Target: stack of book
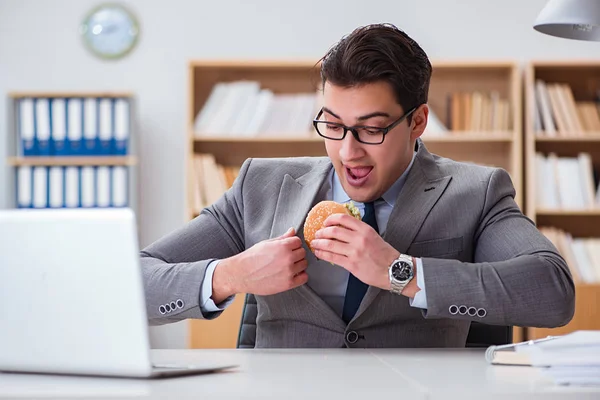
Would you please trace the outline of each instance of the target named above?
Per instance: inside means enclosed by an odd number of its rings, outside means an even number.
[[[536,206],[541,209],[583,210],[596,208],[600,207],[600,188],[598,184],[590,153],[581,153],[576,157],[559,157],[554,153],[550,153],[546,156],[540,153],[536,153],[536,181],[537,189]]]
[[[195,137],[212,136],[251,137],[260,136],[312,136],[316,135],[312,126],[312,121],[320,109],[319,96],[314,93],[279,94],[261,87],[259,81],[242,80],[231,82],[219,82],[212,89],[204,105],[195,117],[194,128]]]
[[[538,79],[535,83],[535,99],[534,126],[538,136],[558,137],[563,136],[581,136],[591,132],[600,133],[600,89],[597,101],[576,101],[574,96],[573,91],[569,85],[564,83],[548,83]]]

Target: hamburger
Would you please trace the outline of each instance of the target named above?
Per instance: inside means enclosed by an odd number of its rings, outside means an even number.
[[[330,215],[338,213],[347,214],[360,220],[361,220],[360,211],[352,202],[343,204],[332,201],[321,201],[314,206],[309,212],[305,221],[303,231],[304,238],[310,250],[313,251],[311,244],[312,240],[314,240],[316,232],[323,227],[323,223]]]

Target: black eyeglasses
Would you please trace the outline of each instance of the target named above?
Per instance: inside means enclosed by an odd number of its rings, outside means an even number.
[[[345,137],[347,132],[350,131],[355,139],[360,143],[369,144],[382,144],[387,133],[402,122],[419,107],[414,107],[403,115],[393,123],[384,128],[369,126],[355,126],[349,127],[339,123],[319,120],[323,113],[323,109],[320,110],[313,122],[315,129],[320,136],[332,140],[343,140]]]

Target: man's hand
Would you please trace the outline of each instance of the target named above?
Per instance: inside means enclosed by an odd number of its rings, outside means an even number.
[[[320,259],[334,263],[346,269],[364,283],[386,290],[390,290],[390,284],[388,271],[390,265],[401,254],[384,240],[371,226],[348,215],[342,214],[333,214],[325,220],[324,227],[316,232],[316,239],[311,242],[311,246],[314,250],[316,256]],[[416,279],[413,278],[415,290],[408,290],[412,280],[402,293],[412,298],[418,290],[416,286]]]
[[[307,267],[306,253],[302,245],[301,239],[295,235],[294,229],[290,228],[285,234],[279,237],[263,241],[256,244],[238,255],[220,261],[213,274],[213,292],[212,299],[217,305],[230,296],[239,293],[249,293],[259,295],[267,295],[276,294],[307,283],[308,277],[305,271]]]

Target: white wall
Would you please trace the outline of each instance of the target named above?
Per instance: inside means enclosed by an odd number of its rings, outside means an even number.
[[[580,42],[548,37],[534,31],[530,26],[546,0],[464,0],[460,1],[436,0],[403,1],[399,0],[316,0],[294,1],[270,0],[172,0],[131,0],[121,1],[136,13],[141,25],[141,39],[135,51],[123,60],[109,62],[96,59],[85,50],[78,35],[78,25],[87,11],[101,0],[0,0],[0,160],[7,153],[6,93],[10,91],[116,90],[133,92],[137,98],[138,114],[141,191],[140,195],[141,245],[146,245],[184,223],[184,169],[187,61],[194,58],[257,58],[320,57],[334,42],[357,26],[375,22],[392,22],[414,37],[433,59],[511,59],[522,60],[549,58],[600,58],[600,43]],[[184,347],[186,343],[185,323],[151,329],[154,347]],[[2,161],[0,165],[0,209],[7,206],[6,185],[8,170]]]

